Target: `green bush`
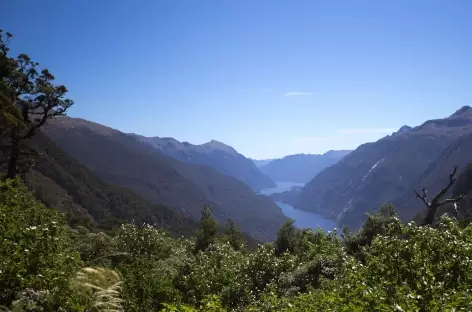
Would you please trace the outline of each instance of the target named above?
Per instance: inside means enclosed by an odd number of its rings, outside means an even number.
[[[78,253],[74,251],[71,243],[69,230],[62,215],[55,210],[46,208],[40,203],[36,201],[19,180],[9,180],[0,182],[0,232],[2,236],[0,243],[0,282],[0,304],[10,306],[13,300],[18,300],[22,296],[41,303],[42,305],[50,307],[67,305],[68,297],[63,293],[67,290],[70,276],[80,268],[80,261]]]
[[[17,179],[0,183],[0,228],[3,238],[0,243],[3,252],[0,256],[0,304],[32,311],[120,311],[246,311],[472,311],[472,225],[462,226],[457,221],[443,217],[437,227],[421,227],[414,223],[402,224],[391,206],[385,206],[377,213],[370,215],[359,232],[353,235],[344,233],[344,239],[339,238],[336,231],[326,233],[320,230],[296,229],[291,222],[281,228],[276,242],[259,245],[254,251],[248,251],[242,242],[238,229],[230,222],[225,233],[217,234],[208,209],[204,211],[197,238],[174,238],[161,229],[148,225],[125,224],[109,235],[80,227],[71,230],[61,215],[37,202]],[[82,263],[102,267],[81,269]]]

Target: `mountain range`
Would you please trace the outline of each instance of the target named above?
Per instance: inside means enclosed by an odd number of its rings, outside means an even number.
[[[356,230],[365,218],[365,214],[374,211],[387,202],[395,204],[402,220],[411,220],[424,213],[423,203],[413,196],[413,190],[428,189],[428,195],[433,196],[447,183],[449,174],[456,165],[459,169],[457,183],[446,196],[457,196],[465,192],[465,198],[455,206],[445,205],[440,212],[457,210],[459,214],[472,220],[472,192],[470,183],[472,168],[472,109],[466,105],[447,118],[430,120],[417,127],[403,126],[398,131],[375,142],[363,144],[353,151],[330,151],[320,155],[290,155],[280,159],[254,160],[245,157],[229,146],[214,140],[199,146],[169,138],[151,137],[123,133],[108,127],[78,118],[58,117],[51,120],[41,133],[27,143],[41,155],[33,170],[23,175],[26,184],[43,202],[66,213],[71,224],[111,229],[123,222],[153,223],[177,235],[192,233],[204,205],[209,205],[215,218],[222,224],[230,217],[244,233],[259,241],[269,241],[275,239],[277,231],[287,219],[274,201],[281,201],[292,205],[297,209],[315,212]],[[261,189],[275,187],[275,182],[309,182],[284,193],[267,196],[257,194]]]
[[[304,183],[308,182],[324,169],[336,163],[351,151],[346,150],[332,151],[334,150],[321,154],[299,154],[286,156],[280,159],[275,159],[264,165],[260,164],[260,169],[273,180],[277,182],[291,182]]]
[[[232,218],[242,231],[261,241],[273,240],[279,227],[287,220],[278,206],[265,196],[256,194],[248,185],[230,176],[225,175],[208,166],[183,162],[159,152],[156,148],[133,135],[129,135],[105,126],[77,118],[59,117],[52,120],[45,129],[45,134],[69,155],[73,157],[106,183],[129,189],[147,201],[156,204],[162,204],[187,219],[197,220],[203,207],[207,204],[211,206],[214,217],[222,224],[228,218]]]
[[[472,143],[470,136],[472,132],[472,109],[466,105],[447,118],[430,120],[417,127],[403,127],[398,131],[375,142],[363,144],[333,165],[325,169],[317,175],[302,189],[294,204],[296,208],[316,212],[353,228],[358,228],[365,217],[365,213],[373,211],[387,201],[397,205],[401,218],[407,220],[424,209],[421,202],[413,197],[413,190],[423,187],[431,188],[431,195],[447,181],[449,172],[458,164],[460,170],[472,161],[471,147]]]
[[[213,168],[225,175],[231,176],[249,185],[256,193],[262,189],[275,187],[277,185],[270,178],[260,171],[254,163],[249,159],[240,154],[233,148],[225,144],[215,140],[199,145],[194,145],[187,142],[180,142],[172,138],[148,137],[133,134],[138,140],[149,144],[159,151],[178,160],[191,164],[198,164],[208,166]]]

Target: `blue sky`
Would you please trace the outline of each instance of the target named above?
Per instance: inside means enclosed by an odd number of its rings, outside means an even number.
[[[133,132],[148,136],[168,136],[198,144],[214,139],[227,143],[248,157],[269,158],[298,153],[321,153],[331,149],[352,149],[365,142],[376,140],[405,124],[417,125],[428,119],[445,117],[464,105],[472,105],[472,1],[466,0],[327,1],[275,0],[172,0],[102,1],[92,0],[70,1],[37,1],[16,0],[3,2],[0,27],[15,34],[15,38],[11,45],[13,52],[25,52],[53,72],[59,81],[69,88],[69,95],[76,103],[69,114],[107,125],[125,132]]]

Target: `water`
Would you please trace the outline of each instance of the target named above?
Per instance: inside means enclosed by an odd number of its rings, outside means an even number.
[[[285,215],[289,218],[295,220],[295,226],[299,228],[310,228],[316,230],[319,226],[324,232],[331,231],[338,226],[336,222],[332,220],[324,218],[323,216],[319,214],[296,209],[292,206],[288,204],[280,202],[275,202],[282,210]],[[287,182],[278,182],[277,187],[265,189],[261,190],[261,194],[268,195],[275,193],[278,193],[290,190],[294,186],[303,186],[303,183]]]
[[[305,183],[289,182],[277,182],[277,187],[273,188],[269,188],[263,189],[260,191],[260,193],[266,195],[270,195],[274,193],[280,193],[285,191],[289,191],[291,188],[295,186],[302,187],[306,184]]]

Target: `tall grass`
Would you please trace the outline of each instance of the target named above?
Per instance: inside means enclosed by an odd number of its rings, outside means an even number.
[[[73,280],[73,285],[77,286],[77,290],[85,294],[88,298],[90,302],[89,303],[90,308],[94,311],[101,312],[114,312],[123,311],[122,304],[122,299],[120,298],[121,290],[121,277],[114,271],[109,269],[97,267],[94,268],[88,267],[80,270]]]

